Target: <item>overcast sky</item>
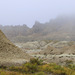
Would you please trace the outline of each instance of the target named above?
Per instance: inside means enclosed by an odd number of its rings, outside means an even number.
[[[21,24],[19,25],[25,24],[29,26],[30,27],[32,27],[34,25],[35,21],[38,21],[42,23],[47,22],[52,18],[56,18],[58,15],[67,14],[74,14],[75,12],[75,0],[0,0],[0,24],[5,25],[16,25]]]

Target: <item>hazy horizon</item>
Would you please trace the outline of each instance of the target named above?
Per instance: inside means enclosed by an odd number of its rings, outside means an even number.
[[[5,0],[7,1],[3,0],[1,1],[0,2],[0,12],[1,10],[0,15],[0,24],[3,25],[21,25],[25,24],[29,27],[32,27],[34,25],[35,21],[39,21],[40,23],[44,23],[49,21],[51,19],[55,18],[60,15],[68,14],[70,15],[75,13],[75,8],[74,10],[75,4],[75,0],[60,0],[62,1],[58,0],[35,0],[37,1],[33,0]]]

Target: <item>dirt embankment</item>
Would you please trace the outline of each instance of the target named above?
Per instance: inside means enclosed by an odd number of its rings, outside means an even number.
[[[29,60],[30,58],[30,56],[29,55],[25,53],[11,42],[12,41],[9,41],[1,30],[0,31],[0,64],[4,64],[8,63],[12,64],[10,63],[14,64],[18,64],[16,63],[20,64],[24,62]]]

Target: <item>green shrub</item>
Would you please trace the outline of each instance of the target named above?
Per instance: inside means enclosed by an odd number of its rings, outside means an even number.
[[[8,69],[11,71],[19,71],[19,67],[12,66]]]
[[[7,67],[3,65],[0,65],[1,70],[2,69],[6,69]]]
[[[34,73],[38,71],[38,67],[36,63],[34,64],[30,63],[26,63],[23,67],[23,71],[27,72],[26,71],[27,71],[31,73]],[[26,70],[26,69],[27,69],[28,70]]]
[[[75,70],[75,65],[71,64],[67,66],[69,67],[69,68],[73,70]]]
[[[38,65],[42,65],[43,64],[43,60],[41,60],[37,58],[38,59],[33,58],[31,60],[30,58],[30,63],[35,64],[36,63]]]
[[[59,65],[54,66],[54,69],[57,70],[63,70],[61,71],[65,70]]]

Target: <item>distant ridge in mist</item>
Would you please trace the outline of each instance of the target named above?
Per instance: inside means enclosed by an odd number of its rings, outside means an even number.
[[[72,41],[70,40],[75,41],[75,16],[60,16],[55,19],[50,20],[50,21],[45,23],[41,23],[37,21],[35,23],[32,28],[30,28],[25,25],[19,26],[21,25],[13,26],[0,26],[0,28],[6,35],[10,40],[14,42],[14,41],[19,42],[33,41],[36,40],[65,40]]]

